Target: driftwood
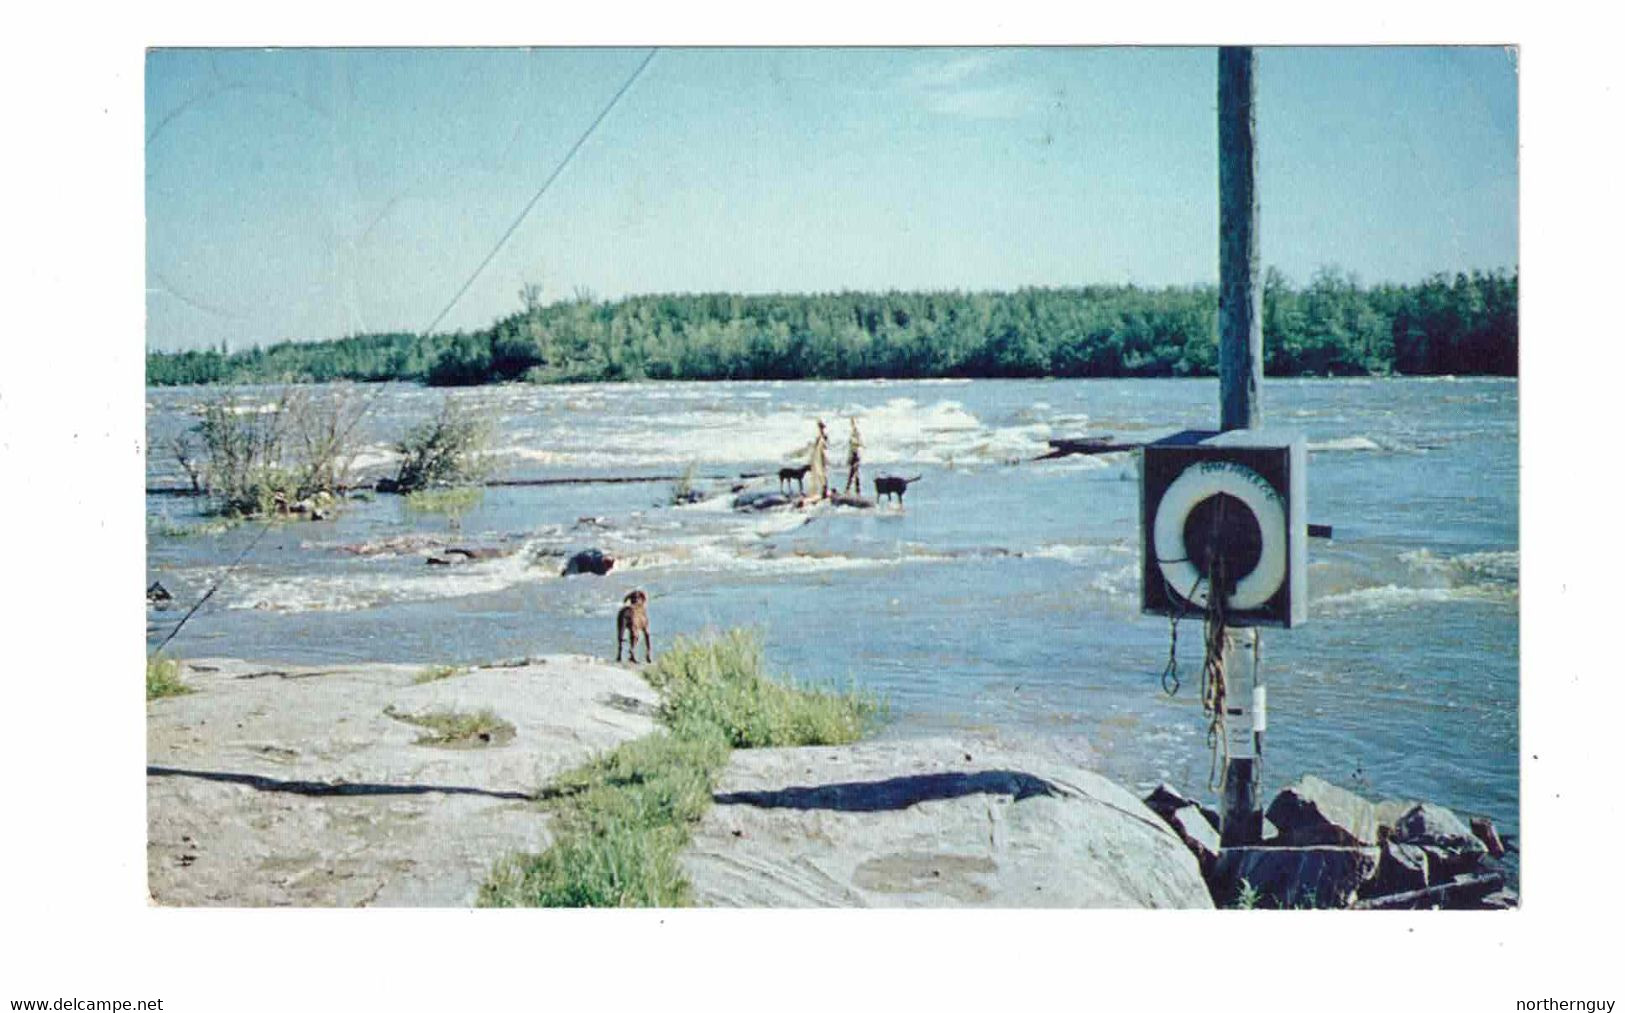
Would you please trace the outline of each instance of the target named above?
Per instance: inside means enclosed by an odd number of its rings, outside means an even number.
[[[1390,910],[1426,907],[1436,904],[1446,907],[1465,907],[1505,886],[1505,878],[1497,872],[1459,877],[1447,882],[1417,890],[1366,899],[1355,903],[1352,908],[1360,910]]]

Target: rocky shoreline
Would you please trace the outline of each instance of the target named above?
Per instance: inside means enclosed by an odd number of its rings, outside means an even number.
[[[1502,838],[1488,818],[1464,821],[1448,808],[1430,803],[1396,800],[1374,802],[1313,776],[1306,776],[1279,792],[1265,810],[1258,842],[1243,846],[1221,847],[1219,814],[1162,783],[1143,800],[1172,828],[1197,859],[1216,904],[1238,906],[1380,909],[1508,909],[1519,905],[1504,858],[1516,843]]]
[[[553,656],[447,672],[402,665],[270,666],[229,659],[195,659],[182,663],[191,692],[148,705],[148,876],[152,901],[164,905],[279,906],[471,906],[492,866],[507,853],[546,849],[549,817],[532,802],[536,792],[559,773],[606,749],[655,731],[656,696],[634,669],[580,656]],[[722,906],[1212,907],[1197,859],[1159,818],[1129,792],[1085,768],[1079,759],[984,737],[735,751],[683,861],[699,904]],[[511,735],[438,742],[425,738],[425,721],[449,713],[488,713],[513,729]]]
[[[1502,862],[1508,845],[1487,821],[1465,822],[1445,808],[1424,803],[1368,800],[1309,776],[1281,791],[1267,809],[1261,844],[1221,848],[1217,812],[1162,784],[1143,800],[1089,769],[1090,756],[1063,755],[1052,745],[978,735],[862,742],[848,746],[735,750],[681,861],[699,905],[756,907],[915,906],[1181,908],[1224,906],[1351,908],[1516,906]],[[509,853],[544,851],[552,837],[535,796],[554,776],[620,744],[656,731],[658,698],[633,668],[580,656],[550,656],[457,670],[404,665],[270,666],[225,658],[183,662],[189,693],[148,705],[148,869],[151,900],[162,905],[283,906],[471,906],[496,861]],[[502,731],[433,737],[424,729],[467,715],[482,715]]]

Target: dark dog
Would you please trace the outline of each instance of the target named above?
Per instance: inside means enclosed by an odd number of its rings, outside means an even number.
[[[637,640],[641,631],[645,648],[645,663],[652,662],[652,647],[649,634],[649,625],[646,608],[647,596],[644,591],[635,589],[625,596],[623,605],[617,613],[617,662],[622,661],[622,638],[625,637],[630,659],[635,662]]]
[[[800,491],[804,493],[804,478],[811,468],[811,464],[797,467],[787,467],[779,469],[778,476],[781,483],[781,490],[786,489],[790,481],[795,481]]]
[[[877,501],[884,496],[893,495],[898,505],[902,505],[903,497],[909,485],[920,480],[921,476],[917,475],[911,478],[904,478],[896,476],[878,475],[874,481]]]

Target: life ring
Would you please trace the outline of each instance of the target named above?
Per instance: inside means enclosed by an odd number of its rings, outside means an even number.
[[[1190,513],[1199,503],[1221,493],[1236,498],[1252,512],[1261,533],[1261,551],[1254,569],[1237,581],[1226,607],[1236,610],[1257,608],[1269,601],[1281,587],[1287,571],[1287,531],[1285,509],[1279,492],[1254,470],[1234,461],[1208,461],[1190,465],[1166,488],[1156,510],[1153,527],[1153,546],[1159,566],[1173,593],[1204,609],[1208,601],[1207,578],[1187,556],[1183,530]]]

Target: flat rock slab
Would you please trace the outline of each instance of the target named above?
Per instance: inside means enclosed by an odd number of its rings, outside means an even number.
[[[545,817],[527,798],[549,779],[600,751],[653,731],[656,696],[633,670],[582,657],[549,657],[524,666],[485,668],[418,685],[422,666],[364,665],[320,669],[207,659],[183,662],[183,680],[197,692],[148,704],[148,866],[150,895],[159,905],[470,906],[496,859],[513,850],[539,851],[549,843]],[[402,714],[489,709],[516,727],[513,740],[503,745],[450,748],[417,744],[424,729],[385,715],[386,708]]]
[[[681,860],[700,905],[758,907],[1213,907],[1194,857],[1165,823],[1126,790],[1061,755],[1013,748],[991,739],[926,739],[861,743],[853,746],[736,750],[720,780],[714,801]]]

